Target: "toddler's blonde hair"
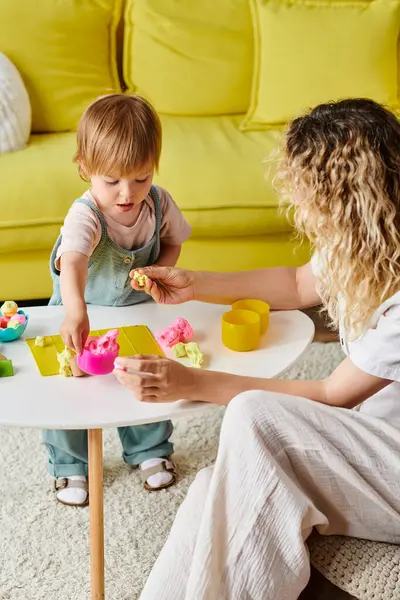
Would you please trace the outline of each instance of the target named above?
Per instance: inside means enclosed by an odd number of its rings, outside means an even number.
[[[77,149],[74,159],[78,164],[81,177],[85,179],[92,175],[103,175],[119,178],[130,175],[135,170],[148,167],[158,169],[161,150],[162,136],[161,124],[158,116],[152,105],[139,95],[111,94],[100,97],[88,106],[80,120],[77,133]]]
[[[334,325],[338,325],[338,298],[342,297],[344,312],[344,323],[354,339],[365,331],[375,310],[388,298],[400,289],[400,124],[391,112],[375,102],[365,99],[350,99],[334,103],[320,105],[304,116],[296,119],[289,125],[284,141],[284,153],[277,176],[282,186],[284,199],[293,215],[297,229],[309,238],[320,257],[319,291],[326,309]]]

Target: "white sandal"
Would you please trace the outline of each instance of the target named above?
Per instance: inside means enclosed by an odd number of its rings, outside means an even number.
[[[142,469],[138,466],[141,478],[143,482],[144,488],[148,491],[157,491],[168,488],[176,483],[176,466],[170,457],[162,457],[162,461],[160,464],[144,469]],[[147,479],[151,476],[157,473],[161,473],[162,472],[169,472],[172,476],[171,480],[167,483],[156,487],[151,486],[147,483]]]
[[[79,507],[86,507],[89,503],[89,492],[88,481],[72,480],[66,477],[62,478],[58,478],[54,480],[54,489],[56,496],[57,501],[66,506]],[[86,491],[86,500],[82,503],[69,503],[62,500],[58,497],[58,492],[67,488],[71,488],[80,489]]]

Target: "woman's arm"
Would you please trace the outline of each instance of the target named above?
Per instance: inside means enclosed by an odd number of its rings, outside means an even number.
[[[172,245],[166,244],[161,242],[160,253],[156,264],[160,266],[175,266],[179,258],[181,251],[181,244],[176,245]]]
[[[224,304],[230,304],[236,300],[251,298],[261,299],[269,303],[272,309],[298,309],[314,306],[320,304],[320,298],[316,290],[316,280],[312,272],[311,264],[309,263],[301,267],[280,267],[249,271],[229,273],[199,272],[194,272],[194,295],[196,300]]]
[[[138,400],[148,402],[168,402],[183,398],[193,401],[202,401],[226,406],[237,395],[247,391],[258,390],[281,393],[304,398],[329,405],[346,408],[352,408],[384,388],[391,382],[368,374],[356,367],[349,358],[345,359],[329,377],[321,381],[305,380],[285,380],[247,377],[218,372],[188,368],[174,361],[164,358],[152,356],[133,358],[117,358],[119,368],[114,372],[122,384],[131,389]]]
[[[366,373],[355,366],[347,357],[328,378],[321,380],[289,380],[254,378],[209,371],[203,371],[196,373],[189,399],[194,401],[199,400],[217,403],[223,405],[228,404],[232,398],[243,392],[253,390],[260,390],[281,393],[294,396],[307,398],[320,403],[345,408],[353,408],[385,387],[392,382]]]
[[[231,273],[225,273],[198,271],[193,271],[171,267],[162,267],[155,265],[137,270],[149,278],[146,282],[145,291],[161,304],[177,304],[191,300],[197,300],[214,303],[229,304],[236,300],[250,298],[254,298],[267,301],[273,309],[296,309],[314,306],[320,304],[320,297],[316,288],[316,282],[310,263],[301,267],[295,268],[282,267]],[[132,278],[132,288],[141,290],[138,283]]]

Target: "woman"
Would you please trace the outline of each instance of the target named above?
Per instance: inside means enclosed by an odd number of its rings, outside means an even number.
[[[193,299],[225,303],[248,296],[268,301],[273,309],[299,309],[324,303],[333,324],[339,326],[341,342],[346,357],[330,377],[321,381],[290,381],[244,377],[187,368],[159,356],[118,360],[124,369],[136,369],[143,376],[116,369],[115,374],[142,402],[173,401],[180,397],[228,405],[221,431],[219,450],[215,466],[200,471],[177,515],[174,525],[141,596],[142,600],[296,600],[310,579],[309,559],[305,543],[314,526],[323,534],[340,534],[396,543],[400,542],[400,288],[400,125],[390,112],[370,100],[349,100],[320,106],[291,123],[284,140],[284,157],[278,173],[299,231],[307,235],[316,249],[311,263],[299,268],[278,268],[238,274],[195,273],[174,268],[151,267],[140,270],[149,277],[145,289],[159,303],[177,303]]]

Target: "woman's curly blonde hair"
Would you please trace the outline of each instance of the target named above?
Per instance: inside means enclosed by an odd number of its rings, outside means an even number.
[[[400,124],[391,112],[375,102],[365,99],[350,99],[334,103],[320,105],[304,116],[296,119],[290,124],[284,139],[284,155],[280,162],[277,175],[283,195],[283,199],[294,219],[297,230],[309,238],[319,257],[318,290],[334,326],[338,326],[338,299],[342,298],[344,310],[344,325],[353,339],[365,331],[374,312],[384,301],[400,289]]]

